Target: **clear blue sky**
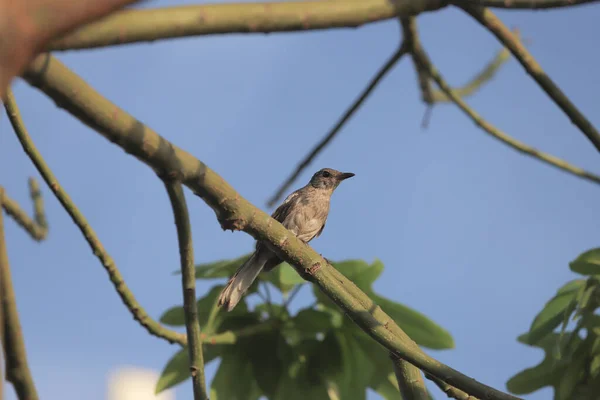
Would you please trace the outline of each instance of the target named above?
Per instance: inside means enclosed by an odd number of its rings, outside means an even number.
[[[423,112],[412,64],[405,58],[334,141],[293,187],[304,185],[314,171],[325,166],[356,173],[356,177],[342,185],[334,197],[325,234],[311,244],[330,259],[381,259],[387,267],[375,287],[381,294],[419,310],[452,332],[457,348],[430,354],[469,375],[502,390],[511,375],[542,360],[542,352],[519,344],[516,339],[558,287],[574,277],[567,263],[585,250],[598,245],[600,188],[519,154],[484,134],[453,105],[436,106],[428,131],[420,128]],[[399,43],[399,28],[394,20],[358,28],[315,32],[201,37],[57,54],[59,58],[113,101],[216,170],[247,199],[266,210],[266,200],[306,152],[327,131]],[[51,233],[44,243],[35,243],[12,221],[7,222],[9,254],[30,363],[40,393],[46,398],[104,400],[108,371],[123,364],[160,369],[177,348],[147,334],[130,316],[77,228],[44,184],[43,191]],[[178,252],[172,214],[163,186],[151,170],[61,110],[37,90],[18,80],[13,88],[31,134],[44,157],[110,252],[137,298],[156,319],[167,308],[181,303],[180,280],[170,273],[178,267]],[[600,6],[587,6],[564,11],[540,12],[497,12],[508,26],[518,26],[537,60],[598,128],[600,121],[597,111],[600,76],[591,72],[600,62],[598,51]],[[492,82],[467,101],[492,123],[519,139],[599,174],[600,155],[528,76],[517,62],[511,59]],[[453,84],[463,84],[500,49],[496,40],[469,17],[452,8],[418,17],[422,41],[444,76]],[[254,241],[244,233],[222,232],[211,210],[187,190],[192,217],[194,245],[198,263],[235,257],[250,251]],[[0,182],[11,196],[30,211],[26,178],[39,175],[21,149],[4,115],[0,120]],[[189,381],[177,389],[178,400],[191,398]],[[525,398],[538,400],[552,397],[548,388]],[[199,282],[198,293],[204,293],[214,282]],[[304,288],[297,301],[307,301],[310,292]],[[154,1],[145,6],[163,6],[174,2]],[[211,379],[215,364],[207,369]]]

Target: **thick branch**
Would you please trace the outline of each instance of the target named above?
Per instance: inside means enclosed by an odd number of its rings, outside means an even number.
[[[552,80],[544,71],[515,35],[489,10],[475,6],[470,6],[462,2],[457,5],[464,10],[481,24],[494,34],[503,45],[507,47],[528,73],[563,111],[569,118],[586,136],[591,141],[598,151],[600,151],[600,135],[596,129],[592,124],[577,108]]]
[[[599,1],[597,0],[455,0],[457,4],[461,2],[467,2],[474,5],[491,7],[495,8],[512,9],[543,10],[558,8],[569,7],[587,4]]]
[[[43,178],[84,236],[90,247],[105,269],[118,294],[135,319],[151,334],[164,339],[172,343],[187,344],[186,336],[177,332],[170,330],[151,318],[137,301],[125,282],[115,263],[104,247],[87,221],[66,192],[61,186],[56,178],[41,156],[30,137],[23,122],[13,95],[9,89],[5,105],[10,121],[25,152],[30,158]]]
[[[165,180],[164,183],[170,199],[174,215],[178,238],[181,264],[184,310],[185,320],[188,342],[188,347],[194,397],[195,400],[208,400],[205,382],[204,366],[201,335],[196,303],[196,296],[194,258],[191,229],[187,204],[182,186],[179,182]]]
[[[390,353],[390,357],[392,361],[394,370],[399,387],[400,392],[402,396],[402,400],[429,400],[429,395],[426,388],[421,371],[413,366],[413,365],[398,357],[394,353]]]
[[[437,385],[439,389],[445,393],[449,397],[458,400],[480,400],[475,397],[469,395],[469,394],[462,391],[444,382],[437,378],[430,375],[426,374],[426,377]]]
[[[477,396],[492,400],[517,399],[513,396],[480,383],[430,357],[420,349],[396,323],[362,291],[309,246],[301,241],[280,223],[250,203],[238,193],[219,175],[189,153],[169,142],[98,93],[79,77],[50,55],[46,54],[38,57],[30,66],[26,74],[26,80],[49,96],[59,105],[96,130],[108,139],[153,168],[157,173],[180,179],[212,208],[224,229],[242,230],[269,246],[281,259],[291,264],[301,276],[315,284],[369,335],[386,348],[412,364],[460,389]]]
[[[298,177],[320,153],[335,137],[373,91],[384,77],[402,57],[407,51],[406,45],[402,44],[378,71],[352,105],[347,109],[334,126],[299,164],[292,173],[269,200],[267,204],[270,207],[274,206],[283,196]]]
[[[2,207],[6,212],[10,216],[24,229],[28,232],[33,239],[37,241],[41,241],[45,239],[48,232],[48,228],[44,210],[44,205],[42,196],[37,182],[34,178],[30,178],[29,181],[30,196],[34,205],[34,219],[31,219],[24,210],[22,210],[17,202],[11,199],[5,194],[1,203]]]
[[[563,160],[551,155],[544,153],[521,142],[501,131],[489,123],[466,104],[451,88],[431,63],[426,53],[422,51],[415,55],[415,59],[427,70],[430,75],[444,93],[478,126],[493,137],[516,150],[526,155],[530,156],[559,169],[595,183],[600,183],[600,176],[593,174],[578,167],[572,165]]]
[[[438,9],[446,5],[447,0],[332,0],[316,1],[307,0],[294,2],[234,3],[199,5],[141,10],[126,10],[118,12],[100,21],[87,25],[64,37],[54,41],[48,46],[46,50],[61,50],[102,47],[180,37],[215,34],[238,33],[263,33],[312,30],[334,28],[357,27],[367,23],[393,18],[398,15],[407,16]]]
[[[10,270],[4,231],[3,215],[0,211],[0,306],[3,310],[0,314],[3,318],[2,324],[3,330],[2,338],[6,365],[6,379],[12,383],[18,396],[19,400],[37,400],[38,396],[28,364],[22,329],[20,324],[16,301]],[[0,187],[0,201],[3,201],[4,189]]]
[[[9,0],[0,0],[0,98],[4,98],[5,92],[12,78],[20,74],[31,59],[50,39],[67,32],[75,27],[96,19],[136,0],[89,0],[67,1],[45,0],[28,0],[24,2]]]

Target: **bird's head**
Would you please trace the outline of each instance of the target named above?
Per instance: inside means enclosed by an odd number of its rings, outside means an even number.
[[[315,173],[312,177],[310,181],[310,185],[316,188],[323,189],[333,190],[344,180],[352,177],[356,174],[347,172],[345,173],[329,168],[324,168]]]

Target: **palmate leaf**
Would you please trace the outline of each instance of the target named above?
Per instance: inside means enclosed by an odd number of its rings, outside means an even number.
[[[378,259],[371,265],[361,260],[350,260],[331,264],[362,290],[378,305],[419,345],[433,349],[447,349],[455,347],[452,336],[447,331],[427,317],[417,311],[398,303],[378,295],[373,291],[372,285],[384,269],[383,265]],[[337,310],[337,306],[314,285],[313,292],[318,301],[325,307]]]
[[[211,400],[257,400],[261,397],[261,392],[252,373],[252,365],[250,360],[246,357],[244,353],[237,352],[232,349],[223,355],[221,362],[210,387],[210,394],[209,396]]]

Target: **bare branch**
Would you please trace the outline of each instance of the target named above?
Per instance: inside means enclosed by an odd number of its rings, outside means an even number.
[[[65,33],[82,24],[99,18],[136,0],[89,0],[67,1],[43,0],[28,0],[25,7],[21,2],[10,0],[0,0],[0,39],[0,93],[0,98],[4,98],[5,92],[13,77],[20,74],[31,59],[50,39]]]
[[[14,130],[25,152],[30,158],[47,184],[80,230],[96,256],[102,264],[121,299],[133,316],[150,334],[164,339],[172,343],[187,344],[186,336],[174,331],[170,330],[151,318],[144,309],[137,301],[125,282],[114,261],[105,249],[92,228],[66,192],[61,186],[56,178],[41,156],[30,137],[23,122],[13,95],[9,89],[4,105]]]
[[[476,6],[482,6],[512,10],[520,9],[521,10],[543,10],[577,6],[599,1],[597,0],[454,0],[457,5],[462,2],[465,3],[469,3]]]
[[[267,205],[271,207],[280,200],[289,188],[302,172],[336,136],[347,122],[361,106],[368,97],[378,85],[383,78],[403,56],[407,51],[406,46],[400,45],[399,47],[379,70],[371,80],[367,86],[353,103],[344,113],[333,127],[298,165],[292,173],[268,201]]]
[[[44,205],[38,183],[34,178],[30,178],[29,181],[30,196],[34,205],[34,219],[30,218],[25,211],[21,209],[18,203],[10,198],[5,193],[1,205],[9,216],[10,216],[24,229],[28,232],[33,239],[37,241],[42,241],[47,237],[48,229],[47,223],[44,210]]]
[[[0,211],[0,306],[2,310],[0,314],[3,318],[2,323],[3,330],[2,335],[2,341],[6,365],[6,379],[12,383],[18,396],[19,400],[38,400],[38,396],[28,364],[23,334],[19,318],[9,264],[4,231],[3,215]],[[4,189],[0,186],[0,202],[3,203]]]
[[[475,397],[471,396],[467,393],[460,390],[431,375],[425,374],[426,378],[430,380],[436,384],[440,390],[441,390],[450,398],[458,400],[480,400]]]
[[[490,400],[513,400],[518,398],[483,384],[439,362],[426,354],[416,344],[386,313],[352,282],[329,264],[326,260],[277,221],[250,203],[238,193],[219,175],[189,153],[171,143],[102,96],[59,61],[47,53],[35,59],[28,69],[25,78],[31,85],[37,87],[62,107],[108,139],[152,168],[157,173],[180,179],[212,208],[223,229],[242,230],[256,239],[265,243],[283,260],[292,265],[301,276],[317,285],[321,291],[333,301],[360,327],[370,336],[390,351],[426,372],[437,377],[470,394]],[[72,96],[73,91],[77,92],[78,96]],[[120,118],[113,118],[116,113]]]
[[[331,0],[317,1],[306,0],[293,2],[235,3],[198,5],[139,10],[122,10],[100,21],[87,25],[64,37],[54,41],[46,49],[50,51],[111,46],[171,38],[215,34],[240,33],[263,33],[356,27],[369,23],[401,16],[415,15],[427,11],[432,11],[446,6],[447,0]]]
[[[410,53],[421,48],[420,41],[416,27],[416,19],[413,17],[409,17],[405,18],[400,18],[401,27],[403,32],[404,41],[409,53]],[[429,77],[419,66],[413,58],[413,64],[416,72],[419,85],[421,92],[422,101],[429,105],[433,104],[434,99],[433,98]],[[424,118],[424,126],[428,118]]]
[[[426,53],[421,50],[415,58],[427,71],[440,88],[465,114],[472,119],[474,123],[492,136],[505,144],[522,153],[528,155],[559,169],[579,177],[595,183],[600,183],[600,176],[594,174],[572,165],[563,160],[533,148],[524,143],[517,140],[496,128],[485,120],[464,102],[451,88],[431,63]]]
[[[481,7],[471,6],[462,2],[457,4],[461,8],[496,36],[501,43],[511,51],[527,72],[580,130],[585,134],[588,139],[592,142],[596,149],[600,151],[600,135],[596,129],[592,124],[577,108],[552,80],[543,70],[541,67],[520,41],[491,11]]]
[[[181,183],[164,179],[165,186],[170,199],[176,224],[179,246],[182,277],[183,296],[185,321],[188,341],[188,347],[194,397],[195,400],[208,400],[205,381],[204,366],[201,335],[196,302],[196,295],[194,257],[191,228],[187,204]]]
[[[395,355],[394,353],[390,353],[390,357],[392,361],[394,370],[398,384],[400,392],[402,396],[402,400],[429,400],[429,395],[420,370],[411,364]]]

